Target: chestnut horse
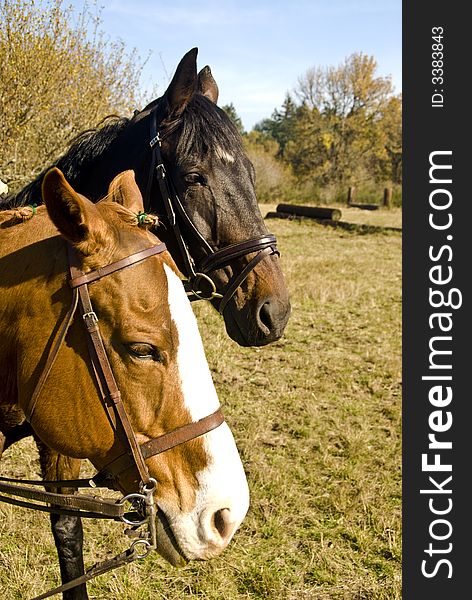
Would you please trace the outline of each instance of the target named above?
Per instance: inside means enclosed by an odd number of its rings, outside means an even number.
[[[226,113],[217,106],[218,88],[208,66],[197,72],[196,59],[198,51],[195,47],[183,57],[165,93],[129,119],[121,118],[110,120],[98,130],[84,133],[54,165],[62,170],[73,187],[94,202],[103,197],[112,178],[124,170],[133,169],[145,202],[145,211],[159,214],[164,224],[158,234],[167,246],[181,272],[199,289],[211,279],[218,295],[212,296],[212,304],[222,313],[228,335],[242,346],[259,346],[273,342],[282,336],[290,314],[290,303],[273,237],[268,233],[257,202],[254,184],[255,174],[254,169],[244,150],[241,136]],[[5,208],[37,203],[45,170],[39,177],[15,196],[2,201]]]
[[[49,480],[77,479],[82,458],[88,458],[99,471],[123,458],[123,441],[114,414],[110,416],[89,350],[83,321],[92,316],[97,318],[109,364],[123,399],[123,405],[137,443],[142,449],[155,439],[204,421],[220,407],[194,316],[172,258],[151,232],[137,224],[142,220],[143,202],[132,171],[121,173],[110,184],[107,196],[96,205],[70,187],[60,170],[53,168],[45,176],[41,187],[45,206],[0,211],[0,322],[2,343],[0,347],[0,455],[9,432],[28,418],[38,442],[43,479]],[[248,487],[234,439],[226,423],[220,421],[210,429],[201,430],[182,443],[145,461],[144,471],[157,482],[158,527],[157,552],[174,565],[190,559],[209,559],[224,550],[247,512],[249,500]],[[63,583],[83,574],[81,519],[75,516],[52,514],[51,520],[60,563]],[[94,312],[73,316],[58,349],[52,349],[70,309],[73,286],[97,278],[88,288]],[[125,464],[118,473],[115,485],[124,493],[138,492],[139,475],[132,464]],[[67,245],[78,259],[79,281],[68,276]],[[88,598],[85,584],[64,593],[66,599]],[[34,213],[32,217],[22,222],[22,216]],[[55,362],[47,362],[55,351]]]

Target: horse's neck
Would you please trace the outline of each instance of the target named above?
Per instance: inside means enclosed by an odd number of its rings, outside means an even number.
[[[0,334],[2,342],[0,346],[0,376],[5,383],[0,388],[0,405],[16,405],[21,395],[31,394],[27,381],[33,381],[42,359],[43,354],[61,311],[62,297],[69,291],[61,289],[65,288],[64,269],[66,256],[62,248],[64,244],[47,217],[45,209],[38,207],[38,213],[23,223],[15,224],[15,211],[0,214]]]
[[[58,234],[48,217],[45,208],[39,207],[37,213],[27,221],[14,224],[15,216],[8,220],[5,213],[0,213],[0,277],[1,287],[0,300],[1,326],[8,324],[3,334],[11,336],[20,335],[22,331],[27,335],[29,321],[32,315],[37,313],[46,314],[52,306],[53,312],[61,312],[54,297],[58,290],[65,286],[64,271],[66,267],[66,258],[64,241]]]

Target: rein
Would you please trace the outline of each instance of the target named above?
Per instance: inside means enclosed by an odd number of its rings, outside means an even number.
[[[172,180],[165,167],[161,151],[162,140],[173,132],[181,124],[179,120],[173,121],[165,133],[158,132],[157,119],[157,108],[151,113],[150,126],[151,163],[144,200],[145,210],[150,210],[152,204],[151,197],[153,184],[156,179],[168,222],[172,230],[185,266],[187,280],[183,283],[191,301],[220,299],[218,310],[222,315],[229,301],[259,262],[268,255],[279,254],[276,238],[273,234],[267,234],[215,250],[210,245],[200,233],[183,206]],[[216,285],[210,275],[212,272],[228,266],[232,261],[252,253],[257,253],[239,273],[234,273],[227,283],[222,294],[217,291]],[[198,264],[191,255],[180,228],[179,219],[191,233],[205,254],[205,258]]]
[[[0,477],[0,491],[8,497],[0,494],[0,501],[27,508],[59,514],[81,517],[111,519],[123,522],[133,527],[126,532],[136,538],[126,551],[111,559],[94,566],[82,576],[33,599],[40,600],[80,585],[101,574],[145,556],[152,550],[157,549],[156,519],[157,511],[154,495],[158,483],[150,476],[145,460],[205,434],[221,425],[225,421],[220,407],[210,415],[161,435],[140,445],[133,430],[108,358],[99,327],[99,319],[93,308],[87,285],[120,270],[129,267],[166,250],[165,244],[160,243],[96,270],[85,274],[80,268],[80,260],[74,248],[68,244],[68,255],[70,274],[69,286],[74,290],[71,305],[59,330],[45,365],[25,411],[27,421],[32,422],[41,393],[79,306],[87,334],[90,358],[101,395],[102,403],[125,451],[109,463],[90,479],[51,481],[22,480]],[[117,490],[120,475],[131,468],[136,469],[139,481],[139,492],[129,494],[117,501],[92,495],[63,494],[35,489],[29,486],[41,486],[47,488],[105,488]],[[136,528],[146,523],[149,530],[143,534],[136,532]],[[134,512],[125,512],[125,507],[131,501]],[[35,502],[29,502],[7,496],[16,496]],[[50,505],[43,506],[37,502]]]

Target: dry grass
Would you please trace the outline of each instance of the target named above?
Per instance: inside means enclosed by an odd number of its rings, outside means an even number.
[[[230,547],[219,559],[175,570],[156,556],[104,576],[89,585],[90,597],[102,600],[126,600],[202,598],[209,600],[269,599],[274,600],[392,600],[401,599],[401,402],[400,321],[401,309],[401,238],[398,233],[358,235],[308,222],[269,221],[269,226],[278,237],[294,310],[284,339],[266,348],[240,348],[226,337],[218,317],[205,304],[197,307],[201,329],[217,388],[245,464],[252,495],[250,512]],[[58,583],[58,571],[47,517],[0,505],[0,584],[4,600],[27,598]],[[86,523],[86,564],[118,552],[128,543],[119,524]],[[32,443],[26,441],[8,451],[2,466],[3,472],[15,471],[19,475],[33,474],[37,469]],[[360,212],[367,218],[399,219],[395,211]]]

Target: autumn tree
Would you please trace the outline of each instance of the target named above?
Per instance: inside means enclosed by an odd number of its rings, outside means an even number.
[[[107,40],[101,31],[99,13],[93,15],[86,6],[77,15],[71,7],[65,9],[61,0],[0,0],[0,176],[8,185],[11,191],[17,191],[63,151],[70,140],[82,130],[96,126],[105,116],[115,113],[128,115],[142,100],[138,95],[138,86],[143,64],[134,51],[128,53],[122,43]]]
[[[394,184],[400,185],[402,181],[402,103],[401,96],[392,96],[388,102],[378,123],[381,136],[381,140],[377,147],[376,152],[372,157],[372,165],[377,179],[390,181]]]
[[[377,76],[377,65],[374,58],[357,52],[336,67],[315,67],[309,70],[299,80],[293,95],[288,95],[281,109],[274,111],[272,118],[263,121],[255,127],[260,132],[271,135],[279,144],[279,158],[290,165],[299,181],[318,189],[325,189],[329,186],[337,193],[348,185],[371,181],[389,180],[397,183],[401,174],[401,98],[394,95],[390,78]]]

